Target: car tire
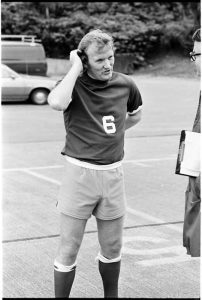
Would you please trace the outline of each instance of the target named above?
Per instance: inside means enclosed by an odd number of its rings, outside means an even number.
[[[48,90],[44,89],[40,89],[42,88],[34,90],[31,94],[30,97],[31,102],[37,105],[43,105],[47,103],[47,99],[49,92]]]

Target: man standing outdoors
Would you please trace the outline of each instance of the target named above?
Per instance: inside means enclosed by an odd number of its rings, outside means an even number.
[[[71,51],[70,56],[71,67],[69,71],[50,93],[47,101],[53,109],[63,111],[66,134],[66,142],[62,153],[65,158],[66,165],[61,187],[58,197],[57,207],[60,213],[60,242],[58,252],[55,259],[54,266],[55,297],[69,297],[76,270],[76,259],[82,240],[86,224],[91,215],[95,216],[97,223],[100,251],[97,256],[100,274],[103,282],[104,292],[104,297],[118,297],[118,282],[120,270],[123,223],[125,211],[124,181],[121,162],[124,155],[124,136],[125,130],[140,122],[142,102],[140,93],[134,82],[129,76],[113,71],[114,59],[113,40],[110,35],[98,29],[90,32],[83,37],[79,44],[78,49]]]
[[[189,177],[188,188],[187,186],[185,201],[185,212],[183,234],[183,245],[187,250],[187,254],[192,255],[190,256],[196,257],[200,256],[200,207],[201,203],[200,186],[200,175],[197,177]],[[191,60],[195,63],[197,73],[200,77],[201,71],[201,31],[199,28],[194,34],[192,38],[194,42],[193,52],[190,53]],[[192,132],[201,132],[200,123],[201,98],[201,92],[200,92],[198,108],[195,119]]]

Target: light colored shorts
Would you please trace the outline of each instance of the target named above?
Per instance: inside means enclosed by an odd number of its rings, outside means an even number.
[[[81,219],[88,219],[93,215],[97,218],[104,220],[110,220],[118,218],[124,215],[126,208],[125,193],[123,173],[122,165],[119,166],[113,169],[105,170],[99,170],[91,169],[81,166],[76,165],[68,161],[65,161],[65,170],[58,196],[57,208],[60,212],[73,217]]]

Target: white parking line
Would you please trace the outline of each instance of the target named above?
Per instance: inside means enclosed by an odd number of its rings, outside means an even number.
[[[42,169],[45,167],[36,167],[34,168],[22,168],[17,169],[18,171],[22,171],[28,174],[44,180],[57,185],[60,186],[61,184],[59,181],[46,176],[33,171],[31,170],[36,169]],[[161,219],[157,218],[143,212],[135,210],[129,207],[127,207],[127,211],[132,214],[136,216],[138,216],[144,219],[155,222],[156,223],[165,223],[165,221]],[[182,233],[182,228],[180,228],[177,226],[170,224],[168,224],[164,226],[175,231]],[[61,167],[62,166],[58,166],[56,167]],[[51,166],[48,167],[49,168],[51,168]],[[152,160],[151,158],[150,162]],[[53,167],[55,167],[56,166],[52,166]],[[14,170],[16,171],[16,169]],[[164,159],[165,161],[165,158]],[[156,162],[156,159],[155,160]]]
[[[183,251],[178,247],[168,247],[155,249],[144,251],[136,249],[131,249],[127,247],[126,243],[123,248],[126,254],[130,254],[134,255],[146,255],[151,253],[156,255],[164,253],[171,253],[173,252],[178,256],[174,257],[167,257],[161,258],[147,259],[136,262],[136,264],[147,267],[152,266],[158,265],[171,264],[181,262],[190,261],[189,257],[183,254],[177,253]],[[61,168],[65,165],[54,165],[50,166],[44,166],[25,168],[18,168],[4,169],[3,172],[11,172],[20,171],[35,177],[46,181],[55,185],[60,186],[61,182],[52,178],[51,178],[35,171],[39,170],[52,169]],[[127,206],[127,212],[131,214],[142,218],[148,221],[151,221],[155,223],[165,223],[165,221],[161,219],[152,216],[144,212],[138,211]],[[164,161],[169,160],[176,159],[176,155],[165,157],[159,158],[155,158],[135,160],[123,160],[123,163],[130,164],[138,164],[145,168],[144,162]],[[180,227],[170,224],[165,224],[164,227],[178,232],[182,234],[182,226]],[[129,237],[123,237],[126,239]]]
[[[144,163],[135,161],[127,160],[122,162],[124,163],[128,164],[126,163],[132,164],[136,164],[134,165],[145,167],[149,167],[149,165]]]
[[[176,159],[176,154],[174,154],[167,157],[157,158],[144,159],[132,160],[123,160],[123,163],[139,163],[144,162],[142,163],[147,162],[160,161],[171,160]]]
[[[61,165],[54,165],[52,166],[43,166],[24,168],[17,168],[3,169],[4,172],[10,172],[21,171],[38,178],[57,185],[59,186],[62,184],[59,181],[46,176],[33,171],[34,170],[41,170],[48,169],[61,168],[65,166]],[[152,221],[156,223],[164,223],[164,221],[158,218],[154,217],[150,215],[133,209],[129,207],[127,207],[127,211],[132,214],[136,216],[138,216],[147,220]],[[171,160],[176,158],[176,154],[171,156],[159,158],[144,159],[134,160],[123,160],[123,163],[137,163],[159,161]],[[181,233],[182,232],[182,228],[180,228],[174,225],[170,224],[164,226],[166,226],[166,227]]]
[[[131,255],[135,257],[135,264],[137,264],[146,267],[163,265],[168,264],[173,264],[190,261],[193,261],[193,257],[187,256],[186,250],[182,244],[173,246],[166,246],[166,243],[170,243],[170,239],[166,239],[153,236],[145,236],[133,235],[131,236],[123,236],[123,242],[122,253],[125,255]],[[146,248],[143,245],[140,249],[139,241],[150,243],[150,247]],[[139,255],[142,260],[137,259]],[[165,244],[165,247],[162,247],[162,244]],[[195,260],[199,260],[198,256]],[[167,253],[167,258],[166,256]]]
[[[63,168],[65,166],[61,165],[53,165],[51,166],[41,166],[35,167],[19,168],[6,168],[2,170],[5,172],[11,172],[20,171],[35,170],[51,169],[59,168]]]
[[[174,154],[167,157],[157,158],[144,159],[130,160],[123,160],[123,164],[127,163],[140,165],[141,166],[148,166],[143,162],[145,162],[164,161],[176,159],[176,155]],[[65,166],[63,165],[52,165],[48,166],[44,166],[21,168],[5,168],[1,170],[4,172],[12,172],[19,171],[36,170],[51,169],[58,168],[62,168]]]
[[[145,163],[154,162],[163,161],[172,160],[176,159],[176,155],[171,155],[173,156],[158,158],[145,159],[131,160],[123,160],[123,163],[129,164],[133,164],[138,165],[144,167],[149,167],[149,165]]]
[[[183,246],[173,246],[160,248],[152,249],[137,249],[131,248],[124,246],[123,245],[122,251],[125,253],[132,255],[150,256],[154,255],[165,254],[169,253],[170,254],[181,256],[186,254],[184,248],[183,250]],[[136,243],[137,245],[139,244],[137,243]]]
[[[129,207],[127,207],[127,212],[128,212],[136,216],[138,216],[147,220],[152,221],[156,223],[165,223],[165,221],[161,219],[154,217],[146,213],[135,210]],[[163,226],[176,231],[182,233],[182,228],[179,227],[171,224],[168,224]]]
[[[51,178],[37,173],[28,169],[24,169],[23,172],[24,172],[31,175],[44,180],[55,184],[60,186],[61,184],[60,182],[56,180]]]
[[[181,262],[191,262],[195,261],[200,260],[200,257],[190,257],[187,255],[183,255],[185,256],[180,256],[160,258],[153,259],[136,262],[136,264],[147,267],[149,266],[153,267],[152,266],[158,265],[157,266],[161,265],[170,264],[175,264]]]

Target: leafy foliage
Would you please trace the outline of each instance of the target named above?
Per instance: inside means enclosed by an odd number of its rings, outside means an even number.
[[[182,52],[188,52],[192,46],[191,36],[196,28],[200,27],[200,2],[114,2],[2,2],[2,34],[31,34],[42,40],[44,46],[48,57],[64,58],[67,57],[72,49],[76,48],[83,35],[93,29],[98,28],[105,30],[113,36],[117,55],[123,53],[134,54],[133,64],[137,66],[144,64],[147,58],[160,50],[177,49]]]

